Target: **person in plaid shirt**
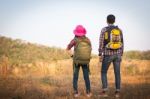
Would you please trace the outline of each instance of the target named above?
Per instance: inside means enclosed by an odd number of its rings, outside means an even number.
[[[108,96],[107,92],[108,88],[107,79],[107,72],[109,67],[112,61],[113,63],[115,78],[115,83],[116,87],[115,96],[118,97],[120,96],[120,88],[121,82],[120,67],[121,60],[123,53],[124,46],[123,41],[123,36],[122,32],[118,27],[113,25],[115,21],[115,16],[111,14],[107,16],[107,22],[108,26],[104,27],[101,31],[99,42],[99,56],[101,63],[102,61],[101,73],[102,89],[102,93],[101,91],[100,96],[106,97]],[[122,46],[120,48],[116,49],[110,49],[106,47],[105,42],[106,44],[105,38],[105,34],[108,30],[109,29],[114,27],[116,27],[120,30]],[[108,35],[110,35],[109,33]]]

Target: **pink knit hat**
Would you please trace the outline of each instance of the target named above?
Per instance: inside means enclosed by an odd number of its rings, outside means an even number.
[[[77,25],[74,31],[72,32],[77,36],[84,36],[86,33],[86,29],[81,25]]]

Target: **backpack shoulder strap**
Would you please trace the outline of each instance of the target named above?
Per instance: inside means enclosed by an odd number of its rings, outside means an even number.
[[[118,26],[107,26],[106,28],[106,32],[110,32],[111,30],[115,28],[119,29]]]
[[[74,39],[76,43],[74,47],[74,50],[76,50],[76,49],[81,41],[82,41],[80,38],[76,37]]]
[[[84,37],[83,40],[85,42],[90,46],[91,46],[91,43],[88,37]]]
[[[80,41],[81,43],[81,39],[77,37],[74,38],[74,39],[76,43],[76,46]]]

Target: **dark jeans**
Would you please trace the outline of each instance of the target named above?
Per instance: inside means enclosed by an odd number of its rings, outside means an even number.
[[[78,91],[78,86],[77,82],[78,84],[78,79],[79,75],[80,65],[82,68],[83,74],[86,87],[86,91],[87,93],[90,92],[90,84],[89,73],[89,69],[88,64],[77,64],[79,65],[75,64],[74,65],[73,79],[73,85],[74,91]]]
[[[107,90],[108,85],[107,80],[107,72],[109,67],[112,61],[113,63],[115,78],[115,82],[116,90],[118,90],[119,92],[120,88],[121,79],[120,70],[121,56],[122,55],[113,55],[109,56],[104,56],[102,63],[101,74],[102,86],[103,90]]]

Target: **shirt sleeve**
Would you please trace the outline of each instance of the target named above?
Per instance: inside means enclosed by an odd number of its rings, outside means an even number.
[[[98,52],[99,50],[99,56],[103,55],[104,47],[104,34],[106,30],[106,28],[103,28],[101,31],[99,41],[99,47]]]
[[[74,46],[75,46],[76,43],[74,39],[72,40],[71,40],[67,47],[67,50],[69,50]]]

